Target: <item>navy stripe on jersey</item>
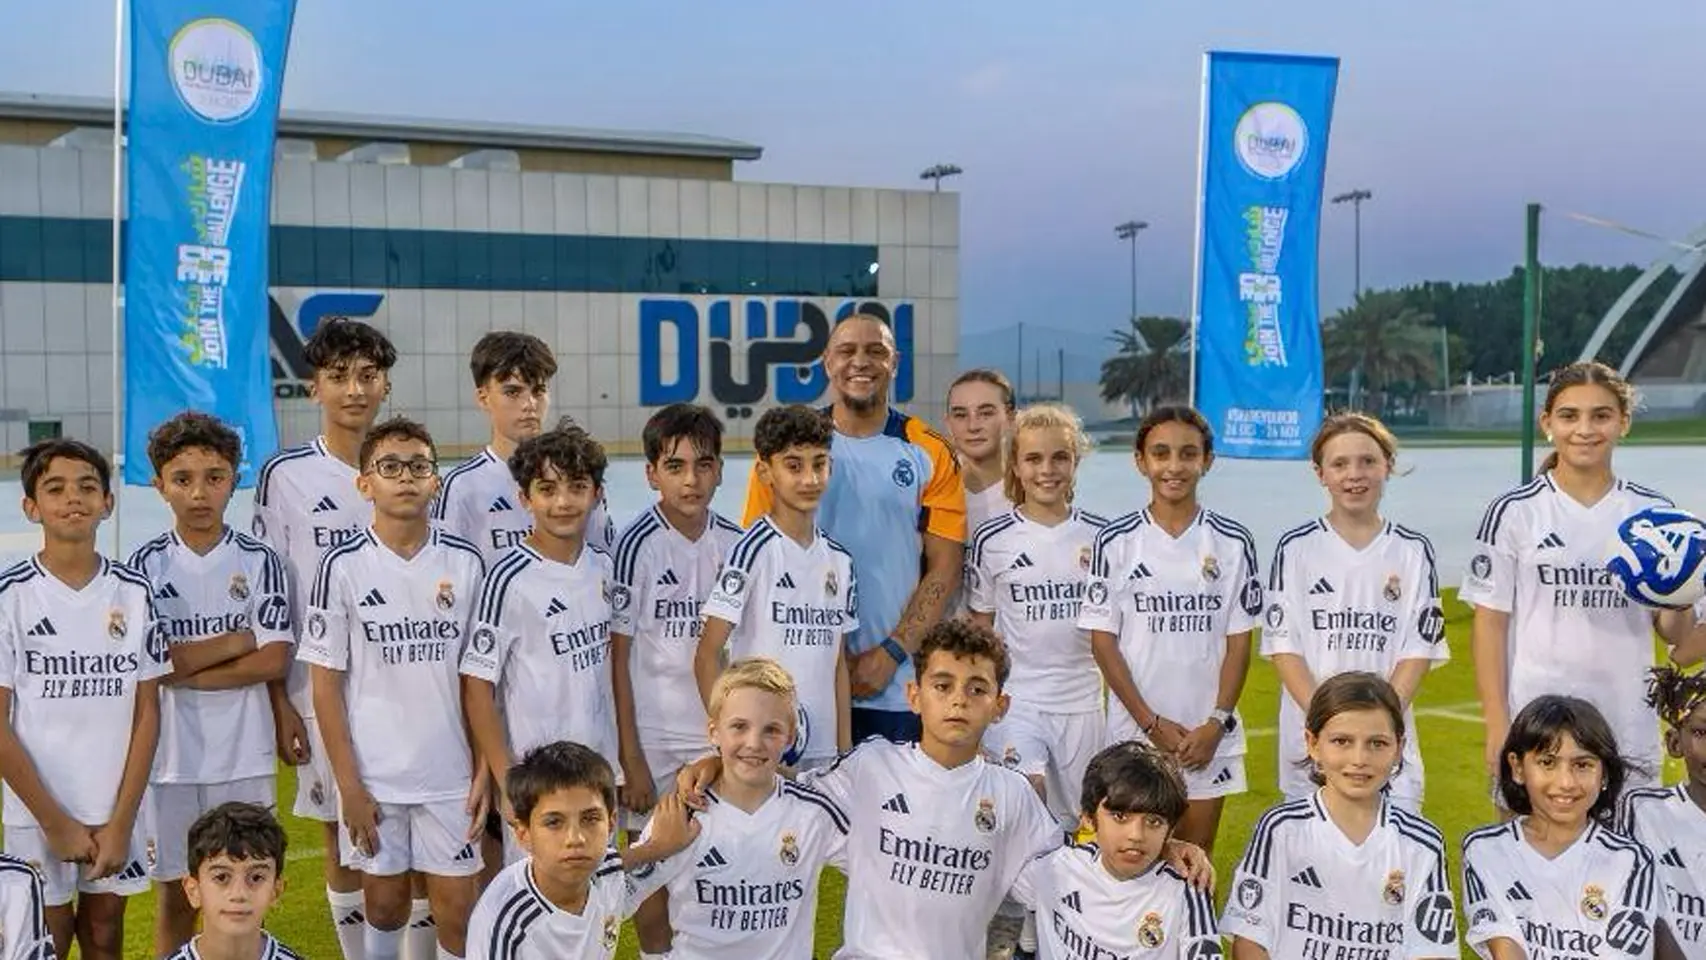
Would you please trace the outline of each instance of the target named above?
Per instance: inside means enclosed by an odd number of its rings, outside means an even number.
[[[1092,527],[1099,530],[1105,527],[1109,524],[1109,520],[1099,515],[1083,510],[1075,510],[1074,513],[1076,517]]]
[[[478,548],[470,541],[441,528],[435,527],[431,532],[433,542],[441,546],[466,552],[479,562],[479,567],[482,577],[485,572],[484,559]]]
[[[1640,484],[1619,480],[1620,485],[1626,490],[1658,501],[1667,506],[1674,506],[1674,502],[1669,497],[1658,491]]]
[[[820,528],[815,528],[817,535],[823,538],[829,550],[835,553],[839,553],[847,557],[851,563],[852,557],[851,553],[837,541],[830,537]]]
[[[1513,820],[1506,823],[1490,825],[1472,830],[1464,836],[1461,842],[1462,857],[1466,863],[1469,857],[1469,850],[1473,844],[1486,840],[1495,840],[1507,834],[1518,842],[1522,842],[1518,829],[1517,821]]]
[[[340,559],[375,543],[371,528],[361,533],[329,548],[323,555],[319,564],[309,598],[309,606],[326,609],[330,601],[330,591],[332,570],[335,562]]]
[[[1110,575],[1106,554],[1107,549],[1119,538],[1140,528],[1147,520],[1146,511],[1139,511],[1124,516],[1104,525],[1093,540],[1090,571],[1092,576],[1105,577]]]
[[[515,960],[526,940],[528,929],[546,913],[545,905],[533,890],[530,878],[528,884],[509,897],[500,908],[494,921],[486,955],[493,960]]]
[[[265,506],[269,505],[273,472],[280,464],[316,455],[320,452],[316,443],[311,442],[280,451],[268,460],[261,469],[256,486],[255,502],[257,506]]]
[[[476,607],[475,617],[478,622],[502,626],[501,620],[504,603],[511,581],[534,562],[534,553],[525,549],[519,549],[504,554],[494,565],[492,570],[483,582]]]
[[[1632,855],[1635,861],[1634,866],[1627,879],[1622,894],[1622,903],[1647,909],[1652,903],[1656,887],[1656,865],[1650,852],[1640,843],[1597,824],[1592,824],[1587,838],[1607,850]]]
[[[1512,504],[1538,496],[1551,489],[1547,475],[1543,473],[1528,483],[1494,499],[1487,509],[1477,532],[1476,538],[1479,542],[1490,545],[1494,544],[1500,526],[1508,510]]]
[[[125,564],[109,561],[105,561],[105,571],[119,580],[140,587],[152,597],[152,589],[151,585],[145,576],[135,569]]]
[[[613,575],[616,582],[631,588],[642,547],[647,538],[663,529],[665,521],[655,508],[638,517],[621,535],[615,545],[615,559]]]
[[[607,852],[593,875],[594,880],[614,874],[622,873],[623,868],[620,854],[614,851]]]
[[[1180,882],[1185,884],[1185,901],[1187,912],[1186,936],[1191,939],[1215,936],[1218,930],[1214,915],[1214,903],[1209,893],[1190,884],[1181,877]]]
[[[1684,789],[1682,785],[1671,787],[1648,787],[1636,788],[1626,791],[1620,801],[1615,822],[1617,831],[1629,837],[1636,836],[1637,808],[1647,801],[1653,801],[1661,806],[1666,802],[1675,797]]]
[[[1240,867],[1262,879],[1267,879],[1277,834],[1284,823],[1298,821],[1306,821],[1317,817],[1313,798],[1303,798],[1283,803],[1271,808],[1259,819]]]
[[[1431,822],[1400,807],[1389,806],[1389,819],[1401,837],[1421,846],[1435,856],[1434,872],[1429,877],[1430,889],[1442,890],[1449,887],[1444,835]]]
[[[1233,520],[1209,510],[1204,510],[1203,517],[1210,526],[1223,535],[1240,541],[1242,558],[1249,576],[1254,577],[1258,576],[1258,564],[1254,538],[1247,528]]]
[[[0,594],[10,587],[24,583],[38,575],[39,571],[33,559],[18,562],[0,573]]]
[[[1472,865],[1465,864],[1464,871],[1464,890],[1466,898],[1471,905],[1487,900],[1489,895],[1486,886]]]
[[[712,521],[714,525],[723,530],[737,534],[744,533],[744,529],[740,525],[729,520],[719,514],[712,512]]]
[[[983,552],[989,540],[1001,532],[1010,528],[1018,523],[1018,514],[1014,511],[991,518],[979,525],[973,534],[968,553],[968,565],[975,567],[981,564]]]
[[[764,547],[772,540],[780,536],[780,532],[770,523],[767,517],[760,517],[735,545],[729,556],[728,566],[739,570],[743,573],[750,573],[754,563]]]
[[[43,880],[39,872],[18,857],[0,853],[0,876],[22,876],[28,879],[28,912],[29,918],[28,939],[32,942],[48,937],[49,933],[45,919],[45,900]],[[20,931],[6,931],[10,936],[17,937]]]
[[[440,489],[431,506],[431,519],[443,520],[447,517],[453,482],[488,463],[497,462],[487,449],[483,449],[480,453],[444,473],[441,479]]]
[[[844,835],[849,834],[850,824],[846,815],[829,797],[813,788],[784,779],[780,785],[781,792],[791,797],[817,806],[824,810],[837,830]]]
[[[1276,594],[1284,590],[1284,573],[1286,552],[1292,542],[1324,529],[1322,521],[1317,519],[1293,528],[1281,535],[1276,544],[1273,560],[1271,564],[1267,590]]]
[[[262,555],[261,592],[269,594],[282,594],[285,590],[286,579],[282,560],[277,552],[258,539],[246,534],[235,532],[230,541],[241,551]]]
[[[1430,540],[1425,535],[1399,524],[1394,523],[1389,526],[1392,533],[1403,539],[1420,544],[1424,552],[1429,580],[1428,585],[1429,597],[1439,597],[1439,589],[1436,556]]]
[[[146,542],[135,550],[127,562],[132,567],[138,570],[144,570],[149,559],[156,554],[164,552],[174,541],[173,535],[169,532],[160,535]]]

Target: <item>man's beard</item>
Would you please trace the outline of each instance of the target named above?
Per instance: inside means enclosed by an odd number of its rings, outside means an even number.
[[[861,415],[870,413],[882,408],[886,403],[886,390],[874,391],[867,397],[856,397],[845,395],[840,396],[840,402],[852,412]]]

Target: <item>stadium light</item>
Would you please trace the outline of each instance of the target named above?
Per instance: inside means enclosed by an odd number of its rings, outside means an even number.
[[[1130,249],[1130,316],[1134,321],[1137,316],[1137,235],[1149,227],[1147,221],[1131,220],[1115,226],[1117,239],[1129,241]]]
[[[962,168],[953,164],[936,164],[921,172],[920,179],[934,180],[934,192],[940,192],[941,181],[948,177],[960,175],[964,172]]]

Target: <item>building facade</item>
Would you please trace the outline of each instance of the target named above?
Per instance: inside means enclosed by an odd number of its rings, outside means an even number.
[[[299,442],[317,431],[317,408],[308,400],[301,342],[327,317],[363,317],[387,332],[400,351],[388,411],[422,418],[451,456],[484,443],[488,426],[473,404],[467,351],[489,329],[517,329],[536,334],[556,349],[555,411],[575,417],[616,452],[637,452],[643,421],[661,404],[692,399],[714,407],[727,420],[733,449],[747,444],[756,414],[778,402],[828,402],[819,358],[835,318],[857,310],[889,319],[903,355],[894,398],[937,424],[958,356],[958,194],[734,181],[734,164],[760,155],[755,146],[707,137],[416,122],[288,113],[283,117],[272,201],[270,321],[275,405],[283,443]],[[99,103],[0,96],[0,439],[9,452],[53,428],[109,448],[114,427],[111,271],[112,154]]]

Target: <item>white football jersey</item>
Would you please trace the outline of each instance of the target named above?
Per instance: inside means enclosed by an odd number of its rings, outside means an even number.
[[[1620,804],[1619,831],[1645,845],[1653,856],[1663,888],[1662,914],[1685,957],[1695,960],[1706,958],[1706,813],[1689,797],[1685,783],[1670,787],[1637,789],[1626,792]]]
[[[966,516],[969,546],[976,531],[985,523],[1012,510],[1014,505],[1006,497],[1003,482],[999,481],[976,493],[967,490],[965,494]]]
[[[55,960],[52,939],[46,923],[44,889],[41,875],[23,860],[6,854],[0,854],[0,960]]]
[[[259,960],[303,960],[302,955],[284,945],[274,938],[269,933],[262,931],[262,940]],[[204,956],[197,946],[201,936],[198,935],[169,956],[166,960],[203,960]]]
[[[660,888],[668,889],[670,923],[677,955],[705,960],[792,960],[812,956],[820,872],[825,863],[844,863],[849,823],[840,808],[817,790],[778,778],[776,792],[750,815],[707,792],[708,808],[694,817],[702,827],[694,844],[663,862],[632,871],[641,898]]]
[[[489,567],[507,550],[520,544],[531,531],[533,518],[521,502],[518,487],[507,463],[488,447],[443,474],[440,491],[432,506],[431,518],[444,524],[451,532],[475,544]],[[601,498],[588,518],[585,533],[586,542],[608,552],[615,538],[606,501]]]
[[[1512,940],[1533,960],[1584,960],[1612,956],[1651,957],[1655,954],[1653,928],[1661,910],[1652,854],[1641,844],[1593,822],[1566,851],[1548,860],[1522,837],[1522,817],[1508,822],[1471,831],[1463,840],[1463,886],[1468,929],[1464,940],[1482,957],[1492,957],[1487,942],[1498,937]]]
[[[106,824],[113,812],[131,737],[138,684],[169,673],[166,641],[152,606],[149,584],[141,573],[103,557],[94,579],[76,591],[52,575],[34,557],[0,571],[0,685],[12,690],[11,727],[50,796],[76,822],[88,825]],[[38,822],[7,782],[0,816],[9,827],[35,826]]]
[[[776,659],[796,681],[799,714],[794,746],[785,761],[826,760],[837,754],[836,672],[845,637],[858,628],[857,590],[851,554],[818,528],[809,546],[802,546],[775,526],[767,515],[758,518],[730,552],[703,609],[704,617],[715,617],[734,625],[727,644],[731,660],[760,656]]]
[[[622,869],[619,854],[610,851],[591,879],[589,896],[580,914],[572,914],[556,906],[540,891],[532,875],[532,858],[526,858],[504,868],[483,892],[473,910],[468,925],[465,960],[611,960],[615,955],[622,920],[631,915],[642,900],[634,895],[635,886]]]
[[[1038,956],[1044,960],[1083,960],[1087,958],[1135,958],[1209,960],[1223,956],[1211,894],[1195,888],[1169,865],[1159,861],[1139,877],[1119,881],[1105,869],[1096,846],[1071,844],[1025,865],[1011,890],[1013,899],[1037,914]]]
[[[1243,938],[1266,949],[1275,960],[1299,960],[1316,957],[1359,957],[1377,960],[1457,957],[1456,912],[1448,877],[1443,837],[1430,822],[1383,800],[1376,827],[1360,845],[1351,842],[1330,818],[1320,794],[1272,806],[1257,822],[1244,855],[1236,869],[1221,926],[1223,935]]]
[[[1419,659],[1436,666],[1449,660],[1433,547],[1426,537],[1390,521],[1366,548],[1352,548],[1323,518],[1291,529],[1279,539],[1269,574],[1266,611],[1260,649],[1263,657],[1285,654],[1301,656],[1317,683],[1344,672],[1365,671],[1389,679],[1400,661]],[[1279,721],[1279,780],[1281,791],[1292,799],[1313,793],[1315,787],[1299,764],[1306,758],[1303,724],[1307,706],[1298,704],[1282,687]],[[1406,709],[1403,766],[1393,780],[1394,794],[1420,801],[1424,780],[1418,729],[1412,709]]]
[[[609,557],[593,546],[585,546],[574,565],[547,559],[524,542],[506,552],[487,574],[474,615],[474,626],[459,665],[462,673],[494,684],[505,721],[512,755],[518,759],[534,747],[565,739],[585,744],[616,765],[617,743],[609,654],[610,644]]]
[[[1204,508],[1177,539],[1168,534],[1145,509],[1106,524],[1094,540],[1079,627],[1114,634],[1134,682],[1151,709],[1191,730],[1205,723],[1216,706],[1220,669],[1226,655],[1227,637],[1254,629],[1264,604],[1253,537],[1242,525]],[[1146,738],[1118,698],[1108,697],[1109,736]],[[1220,742],[1215,759],[1227,759],[1245,754],[1245,728],[1241,721]]]
[[[414,558],[404,560],[381,542],[372,530],[327,552],[312,585],[299,656],[305,662],[346,673],[345,699],[351,736],[362,783],[379,803],[418,804],[466,797],[471,777],[470,749],[461,706],[459,665],[484,570],[476,547],[435,526]]]
[[[1605,564],[1607,547],[1621,521],[1645,507],[1672,504],[1661,493],[1621,480],[1593,507],[1584,506],[1556,487],[1549,472],[1491,502],[1478,530],[1476,549],[1459,595],[1464,602],[1511,614],[1507,648],[1509,708],[1512,716],[1536,696],[1561,693],[1586,699],[1600,709],[1616,734],[1620,750],[1650,769],[1659,769],[1659,722],[1645,703],[1647,673],[1654,666],[1653,612],[1629,600]]]
[[[256,484],[252,528],[253,535],[273,548],[286,562],[292,621],[300,643],[309,591],[322,556],[329,548],[358,536],[372,520],[372,506],[356,488],[357,468],[337,458],[328,450],[322,436],[306,444],[278,452],[263,465]],[[313,710],[306,666],[293,662],[287,682],[291,703],[302,717],[312,718]]]
[[[1078,626],[1093,540],[1108,521],[1088,512],[1073,510],[1062,524],[1048,526],[1029,520],[1016,508],[977,527],[967,556],[965,593],[969,610],[995,615],[995,632],[1005,640],[1012,668],[1004,692],[1047,713],[1083,713],[1100,711],[1102,704],[1101,680],[1091,651],[1088,632]]]
[[[228,633],[251,631],[257,647],[278,643],[292,643],[288,589],[283,561],[269,546],[227,527],[223,537],[205,556],[195,553],[173,531],[155,538],[138,549],[129,562],[152,584],[156,614],[170,644],[189,643]],[[161,689],[161,724],[151,783],[215,784],[276,774],[275,724],[265,683],[235,689],[203,690],[166,686]]]
[[[632,683],[636,727],[643,744],[685,750],[705,748],[707,719],[692,668],[702,624],[701,610],[727,554],[743,533],[739,526],[712,511],[698,540],[689,540],[670,524],[656,505],[636,518],[619,536],[613,558],[612,631],[631,638],[628,668]]]
[[[828,767],[805,774],[801,780],[825,794],[850,816],[844,944],[834,955],[837,960],[875,960],[898,957],[967,958],[984,956],[987,928],[1024,864],[1063,845],[1062,828],[1023,775],[977,758],[953,770],[940,766],[918,746],[871,737]]]

